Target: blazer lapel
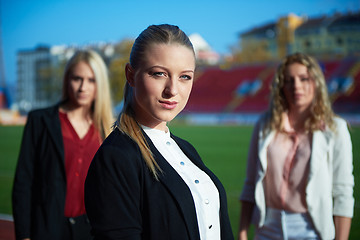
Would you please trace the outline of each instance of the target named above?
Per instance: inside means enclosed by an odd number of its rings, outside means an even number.
[[[270,143],[274,137],[275,133],[275,131],[271,131],[265,138],[263,138],[262,133],[259,137],[259,146],[258,151],[260,162],[262,169],[263,177],[265,173],[267,168],[267,148]]]
[[[226,192],[223,186],[220,181],[214,173],[208,168],[206,166],[203,162],[200,157],[194,149],[190,147],[191,145],[186,144],[182,144],[183,140],[180,139],[173,135],[170,136],[173,138],[184,153],[192,162],[209,176],[215,185],[219,193],[220,209],[220,216],[221,236],[222,238],[226,238],[226,229],[230,224],[228,221],[228,212],[227,205]],[[227,229],[230,231],[231,233],[231,229]]]
[[[326,154],[328,150],[330,136],[328,131],[322,131],[318,130],[313,133],[312,146],[312,152],[310,162],[309,179],[309,183],[307,184],[310,184],[313,174],[314,176],[319,169],[320,163],[320,162],[326,160]]]
[[[64,165],[64,153],[63,148],[64,150],[61,128],[60,120],[58,114],[58,105],[49,110],[46,116],[45,118],[44,116],[44,121],[47,128],[51,137],[55,144],[55,147],[57,151],[63,162],[63,167]]]
[[[160,153],[153,144],[149,137],[143,132],[146,140],[158,164],[162,171],[159,175],[159,180],[168,190],[177,202],[183,214],[190,238],[191,239],[200,239],[200,235],[198,230],[198,226],[195,207],[191,192],[187,185],[176,171],[166,160]]]
[[[211,179],[218,189],[219,191],[223,188],[220,182],[220,181],[212,171],[206,167],[206,166],[201,159],[197,152],[192,149],[193,148],[188,148],[187,145],[183,144],[182,143],[180,139],[173,135],[170,136],[176,141],[176,142],[180,148],[184,153],[198,168],[206,173]]]

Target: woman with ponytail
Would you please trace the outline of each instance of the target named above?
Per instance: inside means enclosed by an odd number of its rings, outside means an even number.
[[[92,161],[85,184],[85,203],[95,239],[136,239],[165,240],[173,239],[184,240],[190,239],[203,240],[233,239],[228,215],[225,191],[219,180],[204,164],[193,146],[188,142],[173,135],[166,124],[182,111],[188,100],[192,87],[195,68],[195,54],[188,36],[175,25],[151,25],[139,35],[132,48],[130,60],[125,69],[127,80],[126,84],[123,110],[114,126],[114,130],[104,142]]]

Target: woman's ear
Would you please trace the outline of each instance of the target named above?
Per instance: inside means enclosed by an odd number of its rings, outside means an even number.
[[[134,87],[134,81],[135,83],[134,78],[135,74],[133,69],[129,63],[127,63],[125,67],[125,71],[126,79],[128,83],[131,87]]]

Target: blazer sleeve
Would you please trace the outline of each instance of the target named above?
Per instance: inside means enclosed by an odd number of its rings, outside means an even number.
[[[15,226],[15,230],[17,239],[21,239],[23,238],[30,237],[31,225],[31,213],[32,187],[34,174],[35,156],[36,143],[38,142],[38,129],[36,125],[37,120],[31,112],[28,116],[28,119],[24,129],[22,141],[15,174],[12,196],[13,215]]]
[[[141,192],[142,185],[143,167],[140,161],[140,154],[133,146],[132,148],[107,144],[103,144],[94,157],[89,169],[85,184],[85,204],[87,213],[92,226],[92,232],[96,239],[106,240],[115,239],[130,239],[134,240],[141,239],[142,226],[141,207]]]
[[[337,118],[336,121],[337,125],[337,129],[334,136],[333,163],[333,196],[334,202],[333,211],[333,215],[337,216],[352,217],[353,215],[354,201],[353,192],[354,182],[353,169],[353,165],[352,144],[350,135],[345,121],[341,119]]]
[[[249,149],[248,154],[247,164],[246,175],[244,186],[242,192],[240,196],[240,200],[242,201],[255,202],[255,194],[256,176],[256,172],[258,161],[258,152],[259,138],[259,134],[261,122],[261,120],[259,120],[255,126],[253,131]]]

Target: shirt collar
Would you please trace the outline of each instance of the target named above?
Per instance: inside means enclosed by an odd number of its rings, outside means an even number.
[[[289,118],[287,113],[285,111],[282,115],[282,125],[283,129],[282,130],[287,133],[295,133],[295,131],[291,125],[290,124]]]
[[[151,128],[143,125],[140,125],[144,131],[150,138],[151,139],[155,138],[158,139],[169,139],[170,137],[170,132],[168,127],[166,132],[158,129]]]

